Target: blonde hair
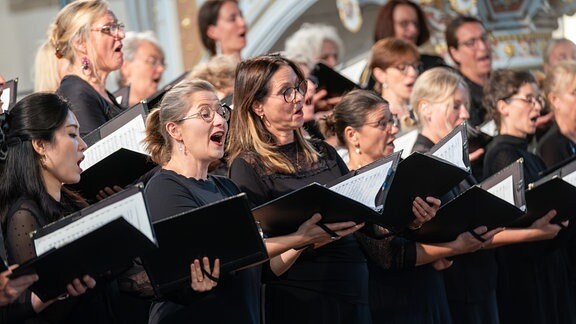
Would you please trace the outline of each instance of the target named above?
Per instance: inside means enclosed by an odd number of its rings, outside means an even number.
[[[167,123],[179,121],[185,116],[192,105],[190,101],[193,94],[200,92],[207,91],[215,93],[214,87],[209,83],[203,80],[195,79],[191,80],[185,79],[169,90],[163,98],[158,108],[151,111],[146,120],[146,136],[144,140],[145,146],[151,157],[154,162],[162,166],[169,162],[173,148],[172,139],[166,129]]]
[[[187,78],[190,79],[201,79],[210,82],[218,91],[222,92],[227,88],[232,88],[234,84],[234,76],[237,63],[235,59],[227,55],[218,55],[213,57],[208,61],[198,65],[192,70]]]
[[[88,45],[90,38],[90,33],[92,26],[97,19],[110,12],[108,3],[104,0],[82,0],[72,2],[65,6],[58,14],[54,22],[50,27],[49,40],[54,48],[57,57],[66,59],[73,65],[79,58],[75,56],[74,45],[78,42]],[[92,77],[99,81],[97,61],[95,50],[90,46],[86,46],[87,50],[87,56],[91,63],[90,68]]]
[[[58,59],[55,54],[55,49],[49,41],[45,41],[37,50],[35,59],[33,75],[34,83],[34,92],[54,92],[58,89],[61,80],[59,72]]]
[[[549,70],[544,81],[544,92],[547,98],[550,93],[554,93],[558,94],[562,92],[566,91],[567,87],[570,86],[576,76],[576,61],[563,61],[558,63],[555,67]]]
[[[410,104],[416,116],[423,125],[427,125],[427,121],[421,116],[421,105],[423,101],[431,103],[438,103],[448,100],[456,91],[458,87],[463,87],[467,96],[469,96],[468,87],[462,76],[450,68],[439,67],[433,68],[425,72],[416,79],[410,98]],[[469,103],[469,97],[465,105],[468,109]],[[448,109],[446,109],[446,114],[448,114]]]

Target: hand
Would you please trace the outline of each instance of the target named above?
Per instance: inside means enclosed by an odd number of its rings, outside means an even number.
[[[351,221],[335,223],[324,224],[325,227],[337,234],[337,236],[331,235],[319,226],[317,224],[322,218],[320,214],[316,213],[308,220],[301,225],[295,234],[301,236],[303,244],[300,246],[307,246],[305,245],[315,244],[315,247],[321,246],[327,244],[340,238],[352,234],[364,226],[364,223],[360,224]]]
[[[480,148],[470,153],[469,154],[469,159],[471,162],[477,160],[481,158],[485,152],[486,151],[482,148]]]
[[[439,199],[432,197],[426,197],[426,202],[417,196],[413,203],[412,211],[416,218],[414,220],[408,227],[411,229],[418,229],[425,223],[431,220],[435,216],[438,209],[440,208],[441,202]]]
[[[99,191],[97,195],[96,194],[96,199],[99,201],[104,199],[117,193],[123,190],[124,189],[119,186],[115,185],[112,188],[108,187],[106,187]]]
[[[67,290],[69,295],[74,297],[79,296],[85,293],[88,289],[93,289],[96,285],[96,281],[92,277],[88,275],[84,275],[82,278],[82,282],[79,278],[74,279],[71,283],[67,285]]]
[[[444,270],[452,266],[453,262],[452,260],[449,260],[445,258],[441,258],[433,262],[432,265],[433,266],[435,270],[439,271]]]
[[[536,127],[539,128],[545,128],[546,125],[552,120],[554,116],[552,111],[538,117],[536,121]]]
[[[28,275],[19,277],[15,279],[10,280],[8,277],[17,266],[18,265],[13,265],[6,271],[0,273],[0,306],[3,306],[13,302],[31,285],[38,280],[38,276],[34,274],[35,275]]]
[[[557,236],[558,232],[563,228],[561,227],[567,227],[570,221],[565,221],[560,224],[554,224],[549,222],[558,214],[555,210],[550,210],[547,214],[533,222],[530,228],[538,231],[538,238],[542,240],[551,239]]]
[[[328,93],[327,93],[326,89],[320,89],[322,90],[317,90],[313,97],[312,102],[314,103],[315,107],[315,112],[328,111],[332,110],[335,105],[341,101],[341,97],[336,97],[325,99]]]
[[[470,231],[466,232],[460,234],[451,244],[457,254],[463,254],[473,252],[483,248],[491,244],[494,236],[504,230],[504,228],[497,228],[487,232],[487,226],[481,226],[474,229],[473,232],[477,235],[473,235]]]
[[[213,288],[217,286],[220,270],[220,263],[219,259],[215,259],[214,264],[214,268],[210,271],[210,262],[207,256],[202,259],[203,264],[203,268],[202,268],[198,259],[195,259],[190,266],[191,276],[191,287],[194,291],[199,292],[204,292],[212,290]]]

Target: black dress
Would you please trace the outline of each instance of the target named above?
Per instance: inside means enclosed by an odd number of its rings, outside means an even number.
[[[556,239],[551,240],[516,244],[495,249],[498,267],[497,297],[501,323],[576,323],[576,304],[573,297],[573,292],[569,283],[567,257],[565,247],[565,238],[561,232]],[[519,158],[524,158],[524,177],[526,185],[538,179],[539,172],[544,170],[545,166],[541,159],[527,150],[527,140],[507,135],[499,135],[489,144],[485,155],[484,174],[488,176],[494,174]]]
[[[446,291],[453,323],[476,323],[480,324],[499,323],[496,296],[497,265],[493,250],[481,250],[476,252],[457,256],[451,258],[454,262],[451,267],[443,271]],[[442,203],[446,203],[459,195],[475,184],[477,180],[470,176],[441,198]],[[423,153],[429,151],[435,144],[420,133],[412,150]]]
[[[68,75],[63,78],[59,87],[56,93],[68,99],[72,105],[72,109],[80,125],[80,133],[82,137],[94,130],[123,111],[123,109],[116,101],[114,97],[111,93],[107,92],[108,98],[110,102],[106,100],[88,83],[80,77],[73,75]]]
[[[561,133],[557,124],[554,124],[543,137],[539,140],[537,148],[538,155],[540,156],[548,168],[550,168],[570,158],[576,154],[576,143],[573,142]]]
[[[315,250],[305,250],[292,267],[278,278],[270,272],[266,274],[265,305],[265,320],[269,323],[371,323],[368,305],[368,272],[364,256],[354,236],[348,236]],[[349,170],[333,148],[321,141],[314,141],[313,144],[322,155],[317,162],[310,165],[300,165],[298,173],[292,174],[269,173],[264,167],[260,156],[251,152],[244,152],[232,162],[230,169],[230,177],[247,195],[252,205],[257,206],[313,182],[324,183],[346,174]],[[297,166],[304,157],[297,157],[297,145],[293,143],[278,147],[279,151],[284,154]]]
[[[211,291],[204,293],[196,293],[188,286],[170,295],[167,300],[158,301],[153,303],[150,313],[149,324],[163,323],[259,323],[259,312],[261,267],[258,266],[227,274],[221,274],[218,285]],[[199,180],[183,176],[169,170],[161,169],[147,184],[145,193],[151,217],[155,221],[232,196],[240,192],[234,183],[227,178],[209,175],[207,180]],[[212,229],[216,236],[218,229]]]

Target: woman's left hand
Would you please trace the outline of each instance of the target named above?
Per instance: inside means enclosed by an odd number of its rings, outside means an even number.
[[[416,218],[414,220],[409,226],[410,229],[417,229],[421,227],[425,223],[431,220],[435,216],[438,209],[440,208],[441,202],[439,199],[432,197],[426,197],[426,201],[417,196],[413,203],[412,211]]]

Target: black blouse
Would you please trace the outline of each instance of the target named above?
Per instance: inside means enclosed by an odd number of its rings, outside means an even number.
[[[557,124],[554,124],[544,136],[540,140],[537,147],[538,154],[549,169],[570,158],[576,154],[576,143],[573,142],[561,133]]]

